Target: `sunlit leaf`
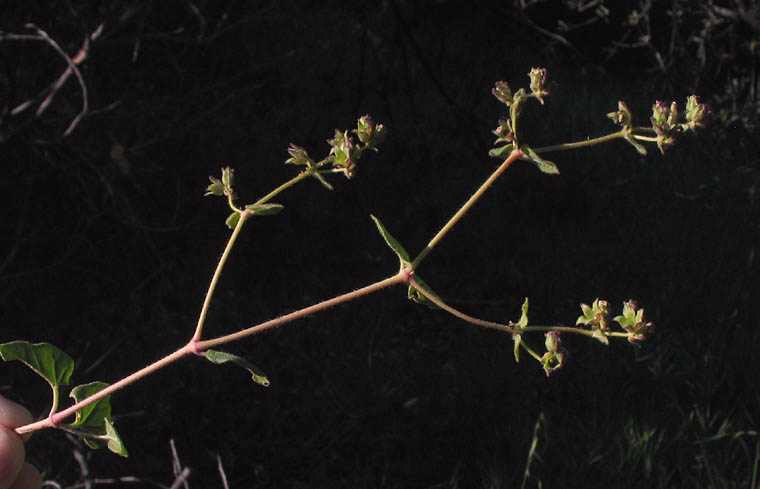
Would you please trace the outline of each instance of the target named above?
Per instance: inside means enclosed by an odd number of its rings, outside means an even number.
[[[528,326],[528,319],[529,299],[526,297],[521,307],[521,317],[517,325],[519,329],[522,329]]]
[[[102,430],[104,419],[110,419],[111,415],[110,395],[88,405],[77,411],[75,420],[68,427],[85,430]],[[104,389],[108,384],[98,381],[74,387],[69,395],[75,400],[75,403],[79,402]]]
[[[647,149],[641,144],[634,140],[634,139],[631,135],[627,134],[623,138],[628,142],[636,149],[639,154],[643,155],[647,155]]]
[[[14,341],[0,345],[0,356],[5,361],[17,360],[23,362],[48,382],[54,389],[61,385],[67,385],[74,368],[74,361],[64,352],[50,343],[40,343],[34,344],[24,341]]]
[[[230,229],[234,229],[237,225],[240,219],[240,214],[236,211],[232,213],[231,213],[226,220],[225,223]]]
[[[559,171],[557,167],[553,162],[543,159],[533,150],[529,146],[522,145],[519,150],[524,154],[524,158],[534,163],[541,172],[549,174],[559,174]]]
[[[411,267],[408,254],[402,245],[391,235],[378,218],[371,214],[371,217],[375,223],[380,233],[388,245],[400,259],[401,266],[405,268]]]
[[[414,279],[424,291],[419,288],[409,285],[408,290],[408,298],[418,303],[423,304],[433,309],[438,309],[438,306],[427,297],[431,296],[442,301],[438,295],[425,283],[419,275],[415,275]]]
[[[265,374],[257,367],[245,359],[236,355],[226,352],[211,350],[206,350],[203,354],[206,359],[215,364],[223,364],[229,362],[236,364],[248,370],[255,382],[266,387],[271,384]]]
[[[128,453],[124,444],[119,434],[113,425],[110,419],[105,419],[106,435],[105,435],[107,442],[108,449],[112,452],[122,456],[127,457]]]
[[[111,415],[110,394],[97,401],[84,407],[76,412],[75,421],[65,426],[66,429],[82,437],[85,444],[94,449],[100,449],[106,447],[111,451],[122,456],[127,456],[127,451],[118,433],[112,424]],[[75,402],[80,402],[95,394],[109,385],[100,381],[86,384],[74,387],[70,393]]]
[[[127,458],[128,453],[124,444],[119,434],[113,425],[110,419],[105,419],[104,422],[105,433],[100,435],[87,436],[83,434],[83,440],[86,445],[93,449],[100,449],[106,447],[112,452]]]
[[[600,329],[594,329],[592,335],[593,338],[606,345],[609,345],[609,340],[606,334]]]
[[[253,215],[260,216],[273,215],[278,213],[285,207],[279,204],[273,203],[265,203],[263,204],[254,204],[246,205],[246,209],[251,210]]]
[[[514,346],[514,353],[515,361],[519,363],[519,359],[520,347],[522,340],[522,335],[520,334],[513,334]]]
[[[508,145],[492,148],[489,152],[489,156],[495,158],[507,158],[514,148],[514,144],[506,144]]]

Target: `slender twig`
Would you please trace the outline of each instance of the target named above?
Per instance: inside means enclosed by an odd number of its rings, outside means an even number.
[[[514,150],[509,156],[487,179],[467,201],[450,219],[439,231],[412,262],[412,269],[416,269],[419,264],[423,261],[433,248],[453,227],[458,222],[486,191],[512,163],[522,155],[518,150]]]
[[[508,332],[513,332],[513,328],[511,325],[482,320],[468,315],[448,305],[434,294],[421,285],[411,276],[409,279],[409,284],[422,292],[426,299],[430,300],[435,305],[458,318],[475,325],[487,328],[495,329]]]
[[[196,342],[200,340],[203,327],[211,301],[222,271],[226,263],[230,253],[236,241],[245,222],[250,215],[250,211],[246,210],[240,213],[239,220],[230,237],[219,261],[209,285],[198,320],[196,328],[191,341]]]
[[[622,138],[626,135],[625,129],[617,132],[596,138],[571,143],[567,143],[543,147],[533,149],[536,153],[540,153],[580,148],[597,144],[604,142]]]
[[[38,95],[17,106],[11,111],[11,115],[16,115],[24,111],[46,92],[47,94],[36,110],[35,117],[41,116],[50,105],[58,92],[72,74],[77,78],[82,96],[82,108],[63,133],[64,138],[70,134],[89,110],[88,91],[83,77],[77,66],[85,60],[89,52],[90,42],[98,37],[102,33],[103,24],[99,25],[91,34],[86,37],[80,50],[72,59],[48,33],[34,24],[26,24],[26,28],[35,29],[36,35],[24,35],[0,33],[0,39],[21,40],[37,40],[46,42],[65,60],[68,66],[56,81]]]
[[[202,341],[195,343],[196,348],[201,351],[226,343],[232,342],[267,330],[326,309],[358,298],[391,286],[405,282],[408,275],[402,270],[397,274],[385,279],[356,290],[313,305],[248,328],[239,332],[208,340]]]

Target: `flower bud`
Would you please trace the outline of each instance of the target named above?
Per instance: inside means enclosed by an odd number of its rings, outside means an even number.
[[[607,116],[612,119],[615,123],[624,127],[629,127],[632,122],[632,115],[627,105],[622,101],[618,101],[618,111],[609,113],[608,112]]]
[[[583,315],[577,319],[576,324],[584,324],[592,327],[592,329],[599,329],[605,332],[608,328],[609,317],[608,306],[608,301],[597,299],[596,298],[591,307],[586,304],[581,304]]]
[[[492,90],[492,94],[500,101],[510,107],[513,101],[513,96],[510,88],[507,83],[501,81],[495,82],[495,86]]]
[[[699,127],[704,127],[704,121],[707,111],[704,104],[700,104],[697,95],[692,95],[687,98],[686,109],[686,113],[685,117],[687,122],[687,128],[693,130]]]
[[[285,161],[286,164],[300,164],[309,166],[314,165],[314,161],[309,157],[307,152],[301,147],[291,143],[287,151],[292,157]]]
[[[226,167],[222,169],[222,178],[221,180],[226,190],[230,190],[233,185],[234,170],[230,167]]]
[[[352,178],[354,175],[354,170],[358,156],[353,138],[348,135],[348,131],[341,132],[336,129],[334,139],[328,139],[328,143],[332,146],[329,157],[335,169],[341,169],[347,178]]]
[[[667,120],[669,128],[672,128],[676,126],[678,122],[678,108],[677,104],[674,100],[670,106],[669,114]]]
[[[500,142],[513,142],[513,136],[509,119],[499,119],[499,124],[496,129],[491,132],[498,137],[494,144],[498,144]]]
[[[564,365],[566,357],[566,353],[563,351],[559,351],[557,352],[547,352],[542,356],[541,361],[543,367],[547,377],[549,376]]]
[[[550,331],[545,334],[545,345],[548,352],[557,352],[561,344],[560,335],[560,331]]]
[[[624,302],[623,314],[614,318],[614,321],[618,322],[623,329],[629,333],[628,338],[629,342],[634,343],[637,341],[642,341],[654,333],[654,325],[650,322],[644,321],[644,309],[638,309],[635,301],[631,300]]]
[[[653,126],[657,131],[658,127],[661,130],[665,128],[667,123],[668,113],[669,112],[667,106],[661,101],[656,101],[652,108],[652,115],[650,120]]]
[[[377,146],[382,143],[385,138],[385,127],[381,124],[376,125],[369,114],[358,119],[357,124],[357,128],[353,131],[358,137],[360,141],[372,149],[376,149]]]
[[[530,79],[530,88],[535,97],[543,104],[544,102],[542,97],[549,94],[549,93],[545,86],[546,84],[547,70],[544,68],[532,68],[528,75]]]
[[[211,195],[220,196],[224,195],[224,184],[218,179],[214,177],[209,176],[209,179],[212,183],[207,187],[206,192],[204,195],[205,196]]]

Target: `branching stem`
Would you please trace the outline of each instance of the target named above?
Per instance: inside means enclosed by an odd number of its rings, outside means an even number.
[[[277,326],[355,299],[397,284],[404,283],[409,275],[403,270],[392,276],[356,290],[313,305],[300,310],[265,322],[236,333],[204,341],[192,340],[181,348],[161,359],[145,367],[73,405],[59,412],[52,412],[47,418],[15,429],[19,435],[38,430],[57,426],[63,420],[73,415],[79,410],[137,381],[190,354],[199,354],[211,347],[231,342],[260,333]]]

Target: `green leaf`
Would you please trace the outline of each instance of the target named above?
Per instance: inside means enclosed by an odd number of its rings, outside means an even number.
[[[636,149],[639,154],[643,155],[647,155],[647,149],[641,144],[634,140],[634,139],[630,134],[626,134],[623,138],[627,141]]]
[[[254,381],[259,384],[266,387],[271,384],[265,374],[257,367],[245,359],[236,355],[226,352],[211,350],[206,350],[203,354],[206,359],[215,364],[223,364],[228,362],[232,362],[244,368],[250,372]]]
[[[526,297],[523,304],[521,308],[521,317],[516,326],[520,329],[524,329],[528,324],[528,316],[527,316],[529,305],[529,301],[527,297]]]
[[[607,336],[602,329],[595,328],[592,334],[592,338],[593,338],[606,345],[609,345],[609,341]]]
[[[489,152],[489,156],[495,158],[507,158],[514,148],[514,144],[509,144],[500,147],[492,148]]]
[[[110,419],[111,415],[110,395],[109,395],[77,411],[75,421],[68,425],[69,427],[86,431],[93,430],[98,430],[102,431],[104,419]],[[69,395],[77,403],[104,389],[108,384],[98,381],[74,387]]]
[[[225,223],[230,229],[234,229],[237,225],[240,219],[240,214],[236,211],[231,214],[228,217],[225,222]]]
[[[246,205],[246,209],[251,210],[253,215],[261,216],[272,215],[279,213],[285,206],[279,204],[273,203],[265,203],[263,204],[254,204]]]
[[[106,433],[105,437],[107,441],[108,449],[112,452],[122,456],[127,457],[128,453],[124,444],[119,434],[113,425],[110,419],[106,419],[105,422],[106,429]]]
[[[523,158],[534,163],[541,172],[549,174],[559,174],[559,171],[557,167],[553,162],[546,160],[542,159],[537,153],[528,146],[522,145],[520,149],[524,156]]]
[[[111,451],[126,458],[127,451],[118,433],[112,424],[111,415],[110,394],[101,399],[77,411],[75,421],[64,427],[83,438],[84,443],[94,450],[106,447]],[[70,394],[76,403],[81,401],[106,388],[108,384],[101,382],[93,382],[73,388]]]
[[[513,334],[514,346],[514,353],[515,361],[519,363],[519,359],[520,347],[522,340],[522,335],[518,333],[519,334]]]
[[[128,453],[124,444],[119,434],[113,425],[110,419],[105,419],[104,422],[105,430],[105,434],[93,436],[82,435],[84,443],[93,449],[100,449],[106,447],[112,452],[127,458]]]
[[[327,181],[321,173],[317,171],[317,172],[313,173],[313,176],[327,189],[332,191],[333,190],[333,186],[328,182]]]
[[[209,179],[212,183],[208,186],[204,195],[205,196],[211,195],[220,196],[224,195],[225,188],[223,183],[219,179],[209,176]]]
[[[233,184],[234,169],[228,167],[222,168],[222,178],[221,180],[224,186],[228,190],[232,188]]]
[[[422,278],[415,274],[414,279],[421,287],[425,289],[424,291],[411,285],[408,288],[408,298],[418,303],[423,304],[433,309],[438,309],[439,307],[426,296],[431,296],[442,301],[442,299],[426,284]]]
[[[400,259],[402,269],[403,268],[410,268],[411,266],[409,255],[400,243],[391,235],[380,221],[380,220],[373,215],[371,217],[375,223],[380,233],[388,245]]]
[[[522,342],[522,336],[520,332],[521,331],[528,326],[528,319],[529,299],[526,297],[521,307],[521,317],[519,321],[513,325],[516,332],[513,333],[514,347],[514,353],[515,359],[519,364],[519,358],[520,346]]]
[[[64,352],[50,343],[40,343],[34,344],[24,341],[14,341],[0,345],[0,356],[4,361],[17,360],[24,363],[41,376],[55,389],[61,385],[67,385],[74,369],[74,361]]]

